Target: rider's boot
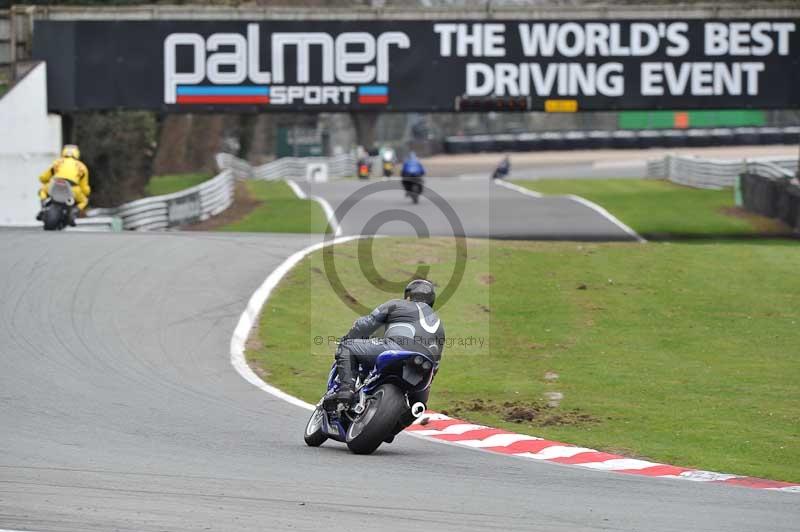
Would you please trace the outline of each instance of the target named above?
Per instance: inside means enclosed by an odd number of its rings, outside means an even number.
[[[326,397],[325,400],[326,405],[331,406],[338,404],[342,404],[348,407],[351,405],[355,397],[354,387],[351,383],[340,384],[339,389],[334,393]]]
[[[352,383],[351,383],[341,385],[338,391],[334,395],[334,397],[337,401],[346,406],[350,406],[354,400],[355,394],[354,389]]]
[[[349,407],[352,403],[355,396],[354,385],[355,385],[354,370],[354,357],[342,342],[338,347],[335,355],[338,377],[340,383],[336,392],[328,396],[325,400],[326,404],[338,403]]]
[[[36,218],[37,221],[41,221],[43,220],[43,216],[45,205],[46,207],[47,201],[45,200],[41,200],[41,207],[39,212],[37,213]]]

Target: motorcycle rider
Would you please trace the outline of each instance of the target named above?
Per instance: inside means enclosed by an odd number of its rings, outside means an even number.
[[[89,183],[89,173],[85,164],[80,161],[80,152],[77,145],[69,144],[63,146],[60,158],[55,160],[38,178],[42,184],[39,191],[39,195],[43,208],[46,204],[49,194],[49,184],[52,178],[60,178],[69,181],[76,204],[73,208],[68,225],[75,226],[75,220],[80,212],[84,210],[88,205],[91,189]],[[37,216],[38,221],[42,219],[42,210]]]
[[[348,405],[352,403],[354,397],[355,373],[359,364],[367,368],[373,368],[378,356],[386,350],[404,350],[418,352],[429,356],[438,364],[443,352],[445,337],[444,328],[439,317],[433,309],[436,295],[433,284],[428,280],[417,279],[410,282],[404,290],[404,299],[392,299],[379,306],[368,315],[358,318],[340,344],[335,356],[340,384],[337,392],[326,398],[326,402],[336,402]],[[382,338],[369,338],[381,326],[385,327]],[[427,402],[428,389],[417,400]]]
[[[492,179],[502,179],[508,176],[511,168],[510,159],[507,154],[501,161],[496,168],[492,175]]]
[[[357,177],[364,179],[368,179],[371,173],[372,161],[368,151],[362,146],[358,145],[356,149],[357,165]]]
[[[384,177],[387,173],[387,170],[390,175],[396,163],[396,156],[395,151],[391,146],[385,145],[380,148],[379,152],[379,156],[382,162]]]
[[[425,170],[421,163],[417,158],[415,152],[411,151],[404,161],[403,166],[401,171],[402,183],[407,195],[407,197],[412,190],[412,186],[415,184],[421,184],[425,174]]]
[[[395,165],[396,161],[396,157],[395,150],[391,146],[385,145],[380,148],[379,153],[380,158],[384,162],[389,162]]]

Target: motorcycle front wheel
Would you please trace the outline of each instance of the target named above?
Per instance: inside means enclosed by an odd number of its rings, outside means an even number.
[[[318,406],[312,414],[307,424],[304,434],[304,440],[307,445],[311,447],[318,447],[328,439],[326,434],[323,431],[323,417],[325,414],[322,407]]]
[[[376,450],[386,438],[393,434],[394,429],[401,415],[407,408],[404,395],[399,388],[392,384],[383,384],[367,399],[366,410],[351,423],[346,435],[346,442],[349,449],[356,454],[370,454]]]

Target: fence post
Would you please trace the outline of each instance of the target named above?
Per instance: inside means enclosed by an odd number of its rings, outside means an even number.
[[[734,194],[735,205],[738,207],[743,207],[743,201],[741,187],[741,173],[735,177]]]
[[[798,164],[796,174],[797,179],[800,180],[800,135],[798,135]]]

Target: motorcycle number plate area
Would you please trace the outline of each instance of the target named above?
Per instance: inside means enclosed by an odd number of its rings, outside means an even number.
[[[337,437],[341,436],[339,428],[340,424],[337,421],[331,422],[330,417],[326,414],[324,418],[324,431],[328,434],[333,437]]]
[[[50,189],[49,193],[52,200],[59,203],[68,203],[68,201],[72,196],[71,192],[71,188],[68,183],[62,180],[57,180],[59,181],[54,182]]]
[[[404,380],[413,386],[417,385],[421,382],[423,378],[423,374],[419,371],[413,368],[408,365],[404,365],[403,368],[402,376]]]

